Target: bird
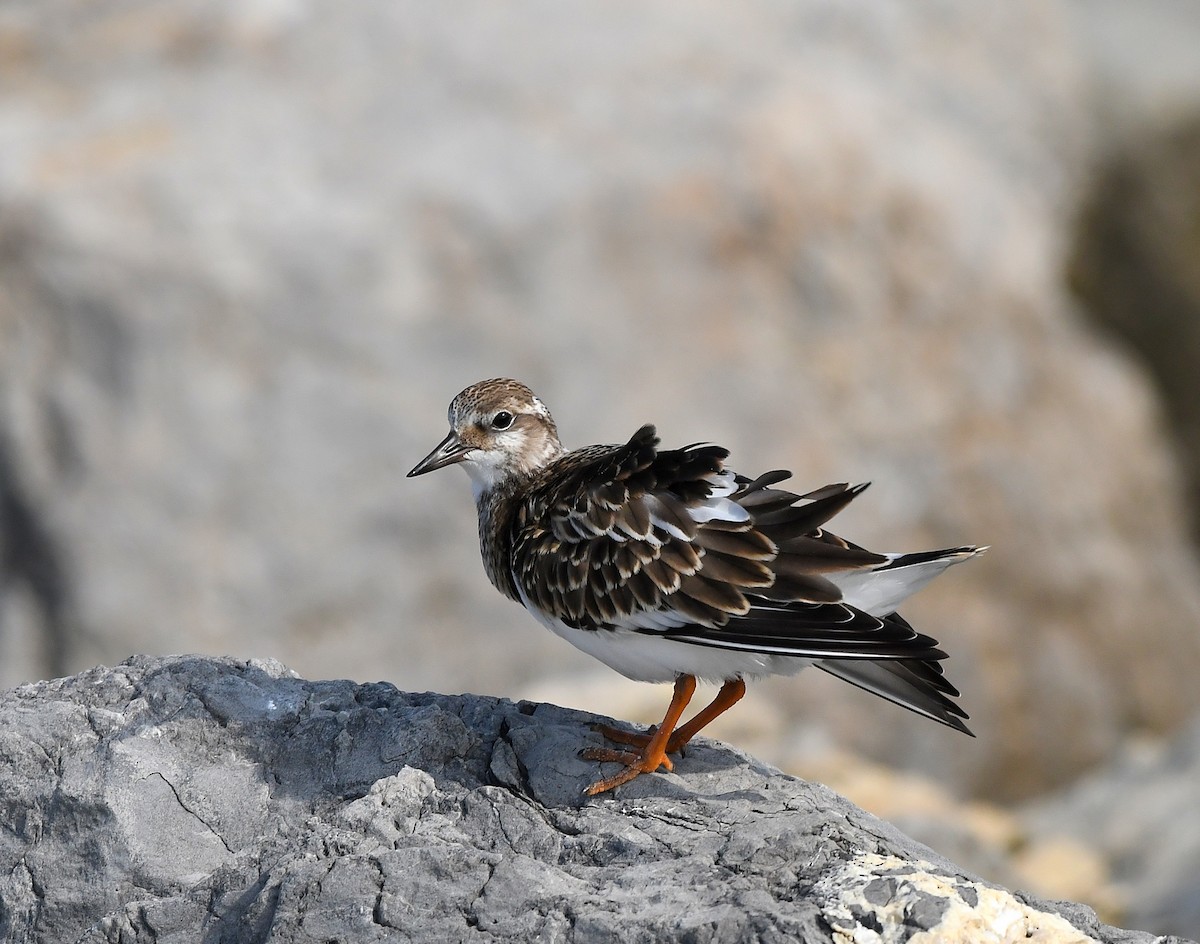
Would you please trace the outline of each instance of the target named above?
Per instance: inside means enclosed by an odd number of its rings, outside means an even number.
[[[528,386],[514,379],[496,378],[471,384],[454,397],[448,408],[449,432],[407,477],[459,464],[469,476],[477,511],[481,557],[489,581],[557,635],[631,680],[674,684],[672,699],[661,723],[641,733],[601,724],[594,726],[613,747],[587,747],[582,758],[621,766],[616,772],[589,785],[584,792],[596,797],[657,769],[673,770],[672,760],[698,732],[744,697],[747,678],[794,674],[809,664],[973,738],[956,690],[941,667],[947,655],[930,636],[917,631],[895,611],[901,602],[953,564],[975,557],[988,548],[971,545],[914,553],[877,553],[842,539],[823,527],[870,484],[833,484],[800,494],[777,487],[792,475],[780,469],[750,478],[725,467],[729,450],[709,442],[662,450],[654,425],[642,425],[626,443],[565,449],[550,411]],[[686,723],[680,723],[700,679],[721,685],[714,699]]]

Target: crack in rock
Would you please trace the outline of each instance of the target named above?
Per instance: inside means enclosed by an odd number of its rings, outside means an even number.
[[[180,807],[208,830],[232,856],[235,851],[217,830],[186,803],[183,799],[175,785],[164,775],[159,771],[154,771],[145,779],[157,778],[168,787]]]

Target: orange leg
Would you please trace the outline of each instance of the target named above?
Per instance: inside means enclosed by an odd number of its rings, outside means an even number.
[[[624,769],[611,777],[600,780],[588,787],[584,792],[591,797],[613,789],[634,779],[644,773],[652,772],[665,765],[669,771],[672,765],[666,754],[669,739],[694,693],[696,685],[695,676],[681,675],[676,679],[673,697],[663,720],[638,754],[601,748],[588,748],[581,752],[581,756],[587,759],[605,762],[617,762],[625,765]]]
[[[702,729],[738,702],[745,695],[746,687],[744,682],[740,677],[726,681],[712,702],[697,714],[687,723],[673,732],[668,742],[667,753],[677,753]]]
[[[672,733],[666,747],[666,754],[677,753],[698,733],[718,716],[734,705],[744,696],[746,688],[743,680],[738,678],[726,681],[712,702],[687,723]],[[598,723],[592,727],[610,741],[643,748],[647,746],[659,728],[651,727],[646,733],[634,733]]]

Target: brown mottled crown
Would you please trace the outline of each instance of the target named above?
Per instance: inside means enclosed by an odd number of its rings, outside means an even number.
[[[539,415],[548,429],[557,438],[557,427],[547,408],[528,386],[521,382],[510,378],[493,378],[472,384],[456,395],[451,402],[448,411],[448,419],[452,428],[461,428],[473,421],[502,409],[518,414],[529,413]]]

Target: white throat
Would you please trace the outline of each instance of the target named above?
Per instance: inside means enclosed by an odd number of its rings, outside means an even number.
[[[470,478],[473,497],[477,506],[481,503],[483,496],[494,489],[503,476],[502,471],[497,463],[487,461],[485,452],[481,450],[475,450],[460,464]]]
[[[532,438],[524,438],[506,444],[510,448],[472,449],[461,464],[471,480],[473,495],[478,506],[484,495],[513,481],[519,481],[535,473],[566,452],[554,436],[539,436]]]

